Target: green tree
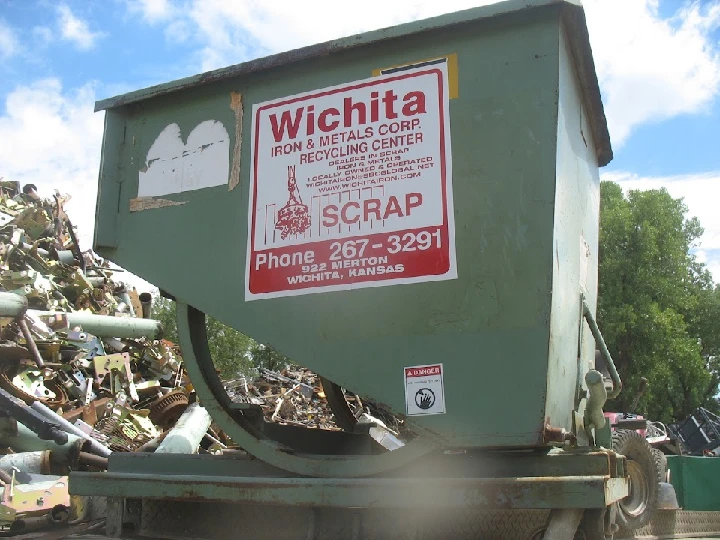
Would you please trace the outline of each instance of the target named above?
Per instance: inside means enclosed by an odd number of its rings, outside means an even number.
[[[258,345],[252,339],[236,330],[223,324],[208,316],[206,321],[209,346],[215,367],[219,371],[221,378],[226,379],[236,378],[240,375],[251,375],[255,367],[252,360],[251,350]],[[166,339],[178,343],[176,319],[176,305],[174,301],[157,295],[153,300],[152,311],[152,316],[163,324]]]
[[[716,357],[720,344],[718,336],[720,328],[720,296],[706,268],[690,253],[703,231],[697,219],[686,217],[687,209],[682,200],[672,198],[666,190],[630,191],[626,197],[618,184],[603,181],[601,189],[598,320],[626,387],[621,396],[608,406],[614,410],[628,411],[642,376],[649,378],[650,385],[640,404],[640,411],[652,418],[668,422],[681,419],[701,405],[715,407],[719,372]]]
[[[274,371],[279,371],[292,363],[290,359],[280,353],[271,346],[255,343],[249,352],[255,367],[268,369]]]
[[[718,389],[720,385],[720,328],[720,287],[713,284],[708,272],[705,271],[704,280],[710,281],[707,285],[699,289],[696,307],[688,317],[689,328],[693,335],[700,336],[701,353],[706,362],[706,366],[711,379],[704,393],[704,406],[720,415],[720,402],[717,397]]]

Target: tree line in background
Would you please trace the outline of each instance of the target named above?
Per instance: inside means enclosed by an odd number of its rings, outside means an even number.
[[[258,343],[251,338],[234,329],[223,324],[207,315],[207,331],[209,348],[216,368],[224,380],[230,380],[243,375],[251,376],[256,375],[258,369],[263,368],[276,371],[284,368],[291,361],[271,347]],[[165,338],[179,344],[176,319],[176,305],[174,301],[163,297],[158,296],[153,299],[151,316],[163,324]]]
[[[601,182],[598,322],[624,383],[624,392],[605,408],[619,412],[639,412],[654,420],[669,422],[681,420],[700,405],[717,412],[720,408],[716,395],[720,378],[720,291],[705,266],[691,253],[703,231],[697,219],[687,217],[687,208],[681,199],[673,199],[666,190],[631,191],[626,195],[617,183]],[[224,379],[232,379],[242,374],[253,375],[258,368],[281,369],[290,361],[271,347],[264,345],[208,317],[208,338],[215,365]],[[167,339],[177,341],[174,301],[157,297],[153,303],[153,316],[164,324]],[[637,411],[628,411],[642,376],[650,382]]]
[[[619,398],[607,406],[613,410],[625,412],[642,412],[652,419],[668,422],[683,419],[700,405],[717,412],[718,408],[717,392],[720,379],[720,291],[706,267],[691,253],[703,231],[697,218],[687,218],[687,208],[681,199],[673,199],[666,190],[630,191],[626,196],[618,184],[604,181],[601,185],[598,322],[624,383],[624,389]],[[642,376],[649,380],[648,389],[640,402],[640,411],[628,411]]]

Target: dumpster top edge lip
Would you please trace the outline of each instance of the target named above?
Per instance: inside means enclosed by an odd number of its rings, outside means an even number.
[[[582,0],[507,0],[497,3],[468,9],[379,29],[287,51],[144,88],[96,101],[95,112],[117,108],[167,94],[269,69],[384,41],[396,39],[437,29],[511,14],[527,10],[541,9],[553,6],[564,6],[583,13],[580,17],[584,18]],[[589,83],[584,89],[590,104],[590,118],[595,136],[597,157],[600,167],[612,161],[612,151],[596,73],[594,67],[587,29],[573,24],[571,31],[579,41],[578,69],[582,70],[583,79]]]
[[[400,38],[441,28],[514,13],[528,9],[535,9],[564,4],[581,7],[581,0],[506,0],[497,3],[468,9],[352,35],[333,40],[302,47],[263,57],[143,88],[126,93],[95,101],[95,112],[111,109],[159,96],[194,87],[276,67],[363,46],[377,42]]]

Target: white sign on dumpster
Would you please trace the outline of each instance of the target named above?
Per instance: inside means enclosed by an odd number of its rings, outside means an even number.
[[[406,411],[406,416],[441,414],[446,412],[445,404],[443,374],[443,364],[434,364],[406,367],[404,368]]]
[[[260,103],[253,106],[251,145],[252,150],[246,278],[246,300],[251,300],[367,287],[453,279],[457,278],[453,215],[447,64],[442,62]]]

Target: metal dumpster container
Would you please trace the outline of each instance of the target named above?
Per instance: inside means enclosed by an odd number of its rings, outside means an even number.
[[[266,343],[337,384],[392,410],[417,434],[448,447],[510,448],[548,446],[562,429],[573,431],[584,407],[583,378],[593,362],[595,344],[583,316],[582,297],[594,311],[597,286],[599,167],[609,163],[612,154],[581,3],[561,0],[513,0],[279,54],[100,101],[95,108],[106,112],[94,247],[98,253],[150,281],[181,302]]]

